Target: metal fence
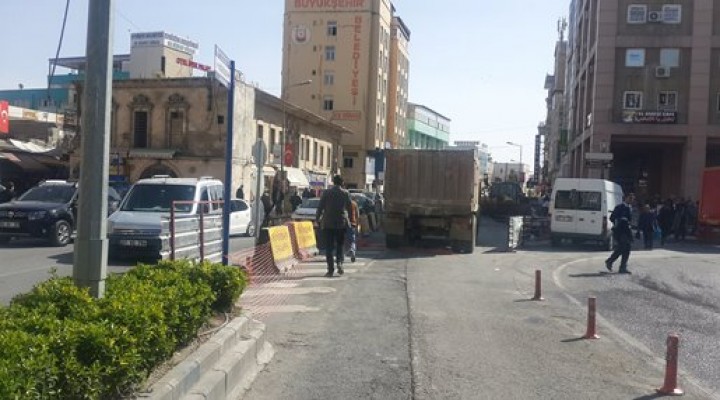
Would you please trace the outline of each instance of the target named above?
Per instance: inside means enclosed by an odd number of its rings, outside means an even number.
[[[197,260],[206,260],[218,262],[222,260],[222,213],[206,213],[204,208],[209,208],[213,204],[223,204],[223,201],[174,201],[171,207],[170,217],[162,217],[161,245],[161,258],[174,260],[180,258],[185,258]],[[176,215],[176,205],[185,205],[196,205],[204,209],[199,213],[191,215]]]

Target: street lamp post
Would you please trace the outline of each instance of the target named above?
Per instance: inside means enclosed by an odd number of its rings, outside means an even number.
[[[519,148],[519,161],[520,165],[519,178],[522,176],[524,179],[524,169],[523,162],[522,149],[523,149],[522,145],[512,142],[509,141],[505,143],[509,144],[507,145],[515,146]]]

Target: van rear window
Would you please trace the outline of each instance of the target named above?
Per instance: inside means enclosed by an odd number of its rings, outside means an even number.
[[[602,199],[601,192],[583,191],[576,191],[557,191],[555,197],[555,204],[553,208],[563,210],[601,211],[601,203]]]

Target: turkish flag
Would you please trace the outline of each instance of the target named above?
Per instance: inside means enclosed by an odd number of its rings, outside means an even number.
[[[283,154],[284,160],[283,164],[287,166],[292,166],[294,157],[293,156],[293,146],[291,143],[287,143],[286,145],[285,143],[284,156]]]
[[[0,101],[0,134],[9,134],[9,105],[7,101]]]

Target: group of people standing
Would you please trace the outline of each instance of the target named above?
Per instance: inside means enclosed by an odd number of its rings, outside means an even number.
[[[632,225],[634,219],[633,215],[639,210],[639,214],[636,224],[636,233],[634,237],[638,239],[642,236],[645,249],[652,249],[655,237],[659,237],[661,246],[665,245],[670,235],[674,235],[675,241],[684,241],[688,234],[694,235],[697,227],[698,205],[695,201],[682,199],[676,200],[668,199],[664,202],[656,201],[638,206],[635,202],[635,197],[632,193],[625,196],[623,203],[615,207],[609,219],[613,224],[613,238],[615,242],[615,247],[613,253],[605,262],[606,268],[612,272],[613,264],[619,257],[621,261],[618,273],[630,273],[627,268],[627,264],[630,254],[633,240]]]
[[[698,203],[691,200],[680,199],[673,201],[672,199],[668,199],[663,202],[658,201],[638,207],[640,211],[637,224],[638,232],[642,235],[645,249],[652,249],[655,237],[659,238],[661,246],[664,246],[671,235],[674,236],[675,241],[684,241],[688,235],[694,235],[697,229],[698,207]]]

